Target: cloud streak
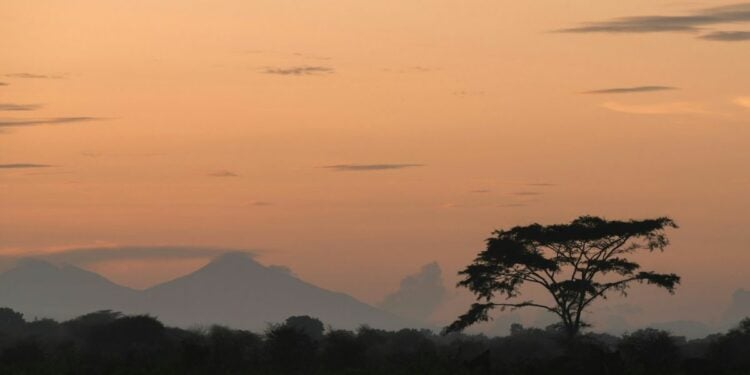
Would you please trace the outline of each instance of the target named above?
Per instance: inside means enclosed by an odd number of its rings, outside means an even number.
[[[326,74],[330,74],[334,73],[334,69],[330,67],[322,66],[308,66],[303,66],[279,67],[269,67],[263,70],[264,74],[269,74],[291,76],[316,75]]]
[[[0,164],[0,169],[26,169],[41,168],[45,168],[52,167],[52,165],[43,164],[23,163],[13,163],[9,164]]]
[[[602,21],[584,23],[580,26],[558,30],[558,32],[569,33],[647,33],[674,32],[697,33],[703,31],[706,26],[726,24],[733,24],[750,22],[750,3],[741,3],[739,4],[707,8],[683,15],[654,15],[623,17]],[[738,40],[733,38],[743,38],[742,32],[720,32],[711,33],[698,37],[707,40]]]
[[[9,127],[26,127],[44,125],[64,124],[84,122],[101,120],[101,118],[91,117],[55,117],[57,118],[39,119],[0,119],[0,128]]]
[[[401,164],[343,164],[323,166],[323,168],[331,169],[337,171],[377,171],[384,170],[403,169],[407,168],[420,167],[424,166],[424,164],[410,164],[405,163]]]
[[[214,177],[236,177],[240,176],[236,173],[228,170],[219,170],[221,171],[217,171],[210,173],[209,172],[209,176]]]
[[[746,41],[750,41],[750,31],[715,31],[717,32],[706,33],[698,38],[708,40],[714,41],[737,42]]]
[[[5,74],[5,77],[13,78],[30,79],[61,79],[65,77],[61,75],[47,75],[23,72],[21,73],[15,73]]]
[[[676,90],[676,87],[651,85],[652,86],[617,87],[601,89],[584,92],[586,94],[618,94],[635,93],[652,92],[661,91]]]
[[[41,108],[41,105],[37,104],[24,104],[4,103],[0,103],[0,111],[32,111]]]

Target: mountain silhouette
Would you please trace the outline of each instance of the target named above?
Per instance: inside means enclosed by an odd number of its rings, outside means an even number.
[[[230,253],[219,257],[204,267],[186,276],[155,286],[144,291],[144,301],[149,310],[169,323],[177,325],[218,323],[240,328],[261,329],[271,322],[277,322],[293,315],[311,315],[339,328],[355,328],[363,323],[380,328],[403,328],[408,323],[395,316],[358,301],[346,294],[329,291],[303,281],[276,267],[265,267],[246,254]]]
[[[59,319],[69,319],[90,312],[104,309],[123,310],[130,306],[136,301],[138,292],[134,290],[113,283],[98,274],[73,266],[63,266],[59,267],[44,261],[32,259],[27,259],[19,262],[17,266],[0,274],[0,305],[10,307],[30,317],[51,317]]]
[[[337,328],[352,329],[364,324],[377,328],[394,329],[420,325],[361,302],[346,294],[329,291],[299,279],[280,267],[265,267],[246,254],[230,253],[219,257],[195,272],[141,291],[131,289],[117,285],[97,274],[72,266],[59,267],[43,261],[27,260],[0,275],[0,305],[13,308],[28,316],[66,319],[97,310],[108,309],[134,314],[151,314],[168,324],[185,327],[197,325],[222,324],[237,328],[263,330],[269,323],[280,322],[293,315],[308,315],[316,317]]]

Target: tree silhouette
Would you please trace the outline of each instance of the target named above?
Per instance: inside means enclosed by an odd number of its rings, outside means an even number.
[[[639,250],[663,250],[669,243],[664,229],[678,227],[673,221],[666,217],[646,220],[610,221],[598,217],[582,216],[567,224],[543,226],[536,224],[495,231],[494,236],[487,240],[487,248],[478,255],[476,259],[459,274],[465,277],[457,285],[468,288],[478,299],[467,312],[446,328],[445,332],[459,331],[476,322],[489,320],[488,312],[496,307],[501,309],[531,307],[539,308],[556,314],[560,319],[560,325],[568,337],[574,337],[585,324],[582,319],[582,313],[595,300],[606,297],[608,292],[619,292],[624,295],[633,283],[645,283],[664,288],[672,294],[681,277],[674,274],[661,274],[650,271],[640,271],[640,265],[625,257]],[[520,289],[525,283],[541,287],[551,298],[551,303],[542,303],[531,300],[519,301]],[[495,296],[504,297],[504,302],[495,302]]]
[[[323,323],[318,319],[305,315],[300,316],[292,316],[286,319],[284,324],[289,327],[293,328],[307,335],[316,341],[320,341],[322,339],[325,328]]]
[[[6,307],[0,307],[0,333],[8,334],[9,333],[14,333],[21,330],[24,326],[26,322],[25,321],[22,314],[11,309]]]

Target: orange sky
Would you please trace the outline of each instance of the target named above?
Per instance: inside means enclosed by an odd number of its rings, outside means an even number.
[[[169,245],[213,246],[255,250],[265,264],[285,264],[306,280],[374,303],[396,287],[401,278],[428,262],[439,261],[452,285],[455,272],[470,261],[493,229],[532,222],[557,223],[586,213],[621,219],[670,215],[681,225],[668,252],[643,260],[659,270],[680,273],[685,282],[667,307],[653,307],[653,316],[666,316],[685,308],[685,318],[714,319],[719,312],[703,306],[726,303],[733,288],[750,286],[748,240],[750,201],[750,41],[718,41],[699,38],[711,32],[750,30],[750,21],[698,25],[693,32],[630,33],[554,32],[624,16],[683,15],[734,2],[616,1],[416,1],[266,0],[200,1],[2,0],[0,8],[0,140],[0,234],[0,251],[6,254],[32,254],[86,246]],[[107,261],[92,267],[119,282],[140,288],[198,267],[205,259]],[[662,85],[675,89],[621,93],[584,93],[591,90]],[[336,165],[391,165],[392,169],[356,171],[322,167]],[[665,298],[660,290],[638,297],[643,301]],[[13,164],[43,164],[46,168],[8,167]]]

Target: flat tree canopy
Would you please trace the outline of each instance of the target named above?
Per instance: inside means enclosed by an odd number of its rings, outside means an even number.
[[[487,248],[478,255],[476,259],[459,274],[465,276],[457,285],[468,288],[478,299],[468,311],[445,329],[445,333],[459,331],[474,323],[489,320],[488,312],[496,307],[501,309],[531,307],[540,308],[553,313],[560,318],[560,325],[568,336],[575,336],[585,324],[582,320],[582,312],[594,301],[614,291],[625,295],[628,288],[634,283],[644,283],[661,287],[672,293],[681,278],[675,274],[665,274],[640,270],[641,266],[625,257],[640,250],[651,251],[662,251],[669,243],[664,229],[678,227],[671,219],[666,217],[645,220],[609,221],[599,217],[582,216],[567,224],[543,226],[536,224],[495,231],[493,237],[487,239]],[[551,297],[552,303],[539,303],[532,300],[519,300],[520,290],[524,284],[532,284],[542,287]]]

